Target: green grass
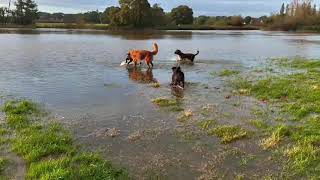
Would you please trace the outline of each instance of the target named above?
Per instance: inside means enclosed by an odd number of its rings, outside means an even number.
[[[274,148],[278,147],[281,142],[282,141],[284,137],[286,137],[290,136],[291,132],[289,127],[285,125],[282,125],[275,127],[271,134],[271,136],[262,140],[261,144],[260,144],[265,150]]]
[[[1,157],[0,158],[0,179],[2,174],[3,176],[3,171],[4,171],[8,162],[5,158]]]
[[[14,131],[16,135],[11,139],[11,146],[13,151],[15,152],[27,161],[27,175],[26,179],[110,179],[130,179],[124,170],[113,167],[110,162],[103,160],[98,154],[92,153],[85,153],[78,151],[69,132],[62,127],[60,123],[49,123],[48,125],[44,125],[40,118],[39,114],[44,114],[36,104],[25,100],[20,101],[8,101],[4,106],[3,110],[6,114],[7,118],[7,122],[11,131]]]
[[[61,157],[57,159],[53,159],[46,161],[42,161],[38,163],[32,163],[29,170],[27,175],[27,179],[72,179],[95,180],[102,179],[100,180],[108,179],[112,180],[113,179],[128,179],[127,174],[123,170],[119,169],[114,169],[112,165],[109,162],[105,161],[99,156],[95,154],[89,154],[82,154],[72,157]]]
[[[260,100],[267,101],[276,101],[282,104],[281,111],[287,112],[294,116],[296,120],[297,119],[301,119],[315,113],[320,113],[320,85],[318,85],[320,82],[320,72],[310,71],[303,73],[299,73],[278,77],[272,77],[265,79],[259,81],[250,85],[245,84],[245,88],[249,89],[250,94],[256,97]],[[238,84],[239,88],[242,86]]]
[[[259,129],[266,129],[270,126],[264,121],[262,120],[250,120],[249,123],[250,124],[255,127]]]
[[[17,136],[13,142],[12,147],[14,151],[20,155],[29,162],[39,161],[44,157],[63,154],[69,154],[74,151],[74,147],[72,143],[73,141],[70,134],[64,130],[59,124],[51,124],[46,127],[42,127],[32,126],[21,131]]]
[[[212,126],[216,124],[216,121],[214,120],[204,120],[199,122],[198,123],[198,127],[202,130],[209,130]]]
[[[296,57],[292,59],[286,58],[277,58],[272,60],[277,64],[281,66],[294,68],[299,69],[309,69],[320,68],[320,60],[313,59],[306,59],[302,57]]]
[[[320,66],[320,60],[312,60],[300,58],[289,59],[287,58],[273,60],[275,63],[284,68],[289,68],[292,72],[287,75],[278,75],[252,82],[244,80],[239,83],[235,82],[234,87],[238,89],[249,89],[250,94],[258,99],[268,102],[272,105],[276,105],[276,107],[280,107],[280,111],[287,119],[282,122],[289,122],[286,120],[295,120],[294,124],[287,125],[283,124],[271,128],[270,135],[261,141],[262,148],[266,150],[270,149],[280,153],[288,160],[283,162],[285,162],[285,171],[289,179],[318,179],[320,176],[320,72],[318,69]],[[259,127],[261,126],[260,122],[253,121],[252,124]]]
[[[222,71],[219,73],[219,74],[220,77],[224,77],[236,75],[240,73],[240,71],[226,69]]]
[[[215,128],[209,130],[208,133],[210,135],[214,135],[221,138],[223,143],[230,143],[237,140],[244,138],[248,136],[248,132],[244,129],[238,126],[224,125],[220,126],[218,126]]]
[[[157,98],[153,100],[152,101],[152,102],[160,107],[165,108],[166,108],[171,111],[178,112],[185,110],[181,107],[181,103],[176,99],[171,99],[160,97],[162,98]]]

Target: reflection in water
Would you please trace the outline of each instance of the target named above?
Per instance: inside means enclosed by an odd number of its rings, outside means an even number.
[[[146,71],[142,71],[141,68],[137,67],[129,67],[128,69],[129,75],[129,79],[130,79],[135,82],[143,84],[157,83],[158,81],[154,78],[153,74],[152,69],[147,69]]]
[[[32,29],[24,28],[26,29],[12,28],[3,28],[1,29],[0,30],[0,34],[67,34],[100,35],[107,35],[116,37],[120,37],[121,39],[128,40],[136,40],[159,39],[165,39],[169,38],[174,39],[191,39],[194,32],[190,31],[174,31],[152,30],[120,30],[116,31],[110,30],[101,30],[79,29],[57,29],[53,28],[39,29]]]
[[[179,98],[183,98],[184,96],[184,89],[183,89],[176,87],[171,87],[171,94]]]

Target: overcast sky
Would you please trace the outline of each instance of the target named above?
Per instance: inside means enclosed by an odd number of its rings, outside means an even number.
[[[196,16],[201,15],[248,15],[255,16],[268,15],[272,12],[278,12],[282,3],[290,2],[290,0],[149,0],[150,4],[159,3],[166,11],[170,11],[172,8],[182,4],[191,6],[193,9]],[[53,12],[59,12],[70,13],[83,12],[91,10],[104,10],[108,6],[114,5],[118,5],[118,0],[34,0],[37,2],[40,11]],[[10,0],[0,0],[2,5]],[[316,4],[320,4],[320,0],[315,0]]]

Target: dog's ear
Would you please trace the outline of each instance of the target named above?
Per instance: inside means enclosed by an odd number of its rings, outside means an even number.
[[[178,67],[172,67],[172,69],[174,72],[177,68]]]
[[[179,67],[181,66],[177,67],[177,71],[181,71],[181,67]]]

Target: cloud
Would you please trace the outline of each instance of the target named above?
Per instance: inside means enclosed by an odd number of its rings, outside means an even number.
[[[273,12],[278,12],[282,3],[287,3],[291,0],[285,0],[281,1],[277,0],[218,0],[155,0],[149,0],[150,4],[159,3],[166,11],[170,11],[173,8],[179,5],[188,5],[192,7],[196,15],[250,15],[254,16],[267,15]],[[100,9],[102,11],[108,6],[114,5],[118,5],[118,0],[35,0],[39,6],[39,10],[43,11],[54,12],[64,12],[69,13],[82,12]],[[316,0],[315,3],[319,4],[320,0]],[[4,0],[1,2],[4,3]]]

